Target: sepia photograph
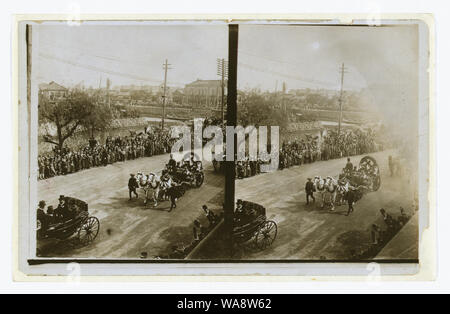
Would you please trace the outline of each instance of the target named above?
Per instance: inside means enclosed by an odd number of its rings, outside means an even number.
[[[167,25],[122,25],[107,23],[83,23],[74,27],[62,22],[29,26],[32,55],[31,82],[37,95],[31,103],[37,109],[38,121],[37,148],[37,169],[36,257],[62,258],[129,259],[184,259],[222,218],[224,197],[224,175],[214,171],[213,163],[193,159],[194,152],[183,151],[189,156],[172,154],[172,147],[177,139],[171,132],[177,128],[193,128],[195,118],[206,123],[221,123],[224,118],[226,87],[225,70],[228,30],[226,25],[195,25],[187,23],[174,23]]]
[[[447,159],[450,107],[447,93],[449,60],[450,3],[435,0],[255,1],[153,1],[46,0],[5,2],[3,10],[3,68],[3,87],[6,103],[1,107],[3,185],[2,248],[0,294],[145,294],[152,306],[179,312],[269,311],[288,312],[298,309],[302,295],[325,294],[425,294],[450,292],[450,261],[447,195],[450,164]]]
[[[233,233],[234,248],[232,259],[241,260],[310,261],[385,261],[418,263],[419,256],[419,25],[405,24],[372,26],[282,25],[240,25],[237,70],[237,124],[245,130],[245,139],[242,146],[246,154],[236,160],[235,168],[236,186]],[[264,140],[266,147],[261,146],[262,126],[272,130],[269,142]],[[202,258],[217,258],[216,243],[203,253]],[[216,241],[226,247],[227,240],[222,234]],[[264,160],[262,156],[264,152],[270,152],[270,159]],[[258,140],[259,145],[251,145]]]
[[[19,230],[22,256],[28,267],[38,273],[52,273],[54,263],[107,263],[112,270],[119,263],[195,265],[209,263],[212,271],[221,264],[233,270],[234,265],[250,263],[278,271],[277,263],[362,263],[361,267],[370,262],[412,265],[416,270],[420,261],[419,242],[429,214],[428,191],[428,61],[428,32],[425,24],[418,20],[391,21],[374,25],[362,24],[226,22],[218,21],[191,21],[127,22],[93,21],[22,23],[20,59],[24,72],[21,88],[27,95],[27,110],[21,110],[19,138],[28,150],[20,161],[20,170],[29,185],[21,196]]]

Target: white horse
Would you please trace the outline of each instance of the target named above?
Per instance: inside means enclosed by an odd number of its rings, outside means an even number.
[[[322,200],[321,204],[321,208],[323,208],[325,204],[325,197],[326,187],[325,185],[326,181],[322,178],[320,176],[316,176],[313,181],[314,187],[315,187],[315,191],[320,195],[320,199]]]
[[[329,199],[329,203],[331,206],[331,211],[334,211],[335,207],[337,193],[338,187],[338,183],[333,177],[329,176],[326,178],[325,185],[325,192],[324,199]]]
[[[317,192],[319,193],[321,201],[321,208],[324,208],[326,203],[327,204],[331,205],[331,208],[332,212],[335,208],[335,205],[338,185],[336,180],[334,178],[330,177],[325,178],[325,179],[318,176],[317,175],[314,179],[314,185]]]
[[[144,173],[140,172],[135,175],[139,185],[139,187],[144,190],[145,196],[144,205],[146,205],[148,200],[148,194],[151,189],[152,191],[152,197],[154,201],[155,208],[158,204],[158,199],[160,191],[161,180],[160,179],[157,175],[153,173],[149,173],[149,175],[145,175]]]

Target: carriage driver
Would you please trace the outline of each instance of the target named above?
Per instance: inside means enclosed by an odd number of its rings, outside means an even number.
[[[60,195],[59,199],[59,203],[57,207],[54,212],[54,216],[56,220],[60,221],[64,221],[68,220],[73,219],[75,215],[74,211],[70,209],[66,202],[66,199],[64,195]]]
[[[170,154],[170,158],[168,163],[167,165],[169,172],[171,172],[175,170],[177,165],[177,163],[175,159],[173,158],[173,154]]]
[[[130,174],[130,178],[128,183],[129,195],[129,200],[133,199],[132,198],[132,193],[134,193],[136,198],[138,198],[138,194],[137,194],[136,190],[139,186],[134,174]]]
[[[344,169],[346,171],[344,172],[351,173],[352,173],[352,172],[354,169],[353,165],[350,160],[350,158],[347,158],[347,163]]]

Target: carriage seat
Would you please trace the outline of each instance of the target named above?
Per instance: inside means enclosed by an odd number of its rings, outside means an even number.
[[[251,202],[247,201],[243,201],[243,203],[242,207],[240,211],[236,211],[234,215],[234,220],[236,225],[241,226],[252,222],[262,215],[265,215],[265,211],[264,207],[258,204]]]

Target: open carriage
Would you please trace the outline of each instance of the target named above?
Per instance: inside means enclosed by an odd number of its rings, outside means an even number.
[[[234,216],[233,239],[233,243],[242,244],[252,240],[256,248],[263,250],[270,246],[277,236],[277,225],[274,221],[266,219],[266,209],[262,206],[258,204],[246,201],[242,201],[243,205],[240,211],[235,212]]]
[[[203,166],[201,161],[196,161],[193,167],[192,166],[190,171],[186,171],[186,169],[182,167],[177,167],[168,171],[172,178],[172,180],[179,184],[183,185],[187,185],[190,187],[194,187],[198,188],[202,186],[204,179]]]
[[[89,215],[87,202],[71,197],[64,197],[66,206],[69,208],[69,211],[74,212],[74,218],[72,219],[61,221],[56,221],[54,217],[49,216],[47,221],[37,220],[37,240],[41,241],[53,239],[54,240],[66,240],[73,237],[77,238],[80,244],[87,245],[95,240],[100,230],[100,224],[98,218]]]
[[[349,182],[352,186],[363,186],[370,191],[376,191],[380,188],[381,184],[380,170],[378,165],[376,161],[373,157],[369,156],[364,156],[360,161],[359,166],[356,171],[349,173],[344,173],[344,176]]]
[[[360,161],[359,165],[355,171],[345,171],[340,174],[339,178],[348,182],[351,188],[357,192],[357,199],[360,199],[364,193],[372,192],[376,191],[380,188],[381,184],[381,179],[379,167],[374,157],[369,156],[364,156]]]

